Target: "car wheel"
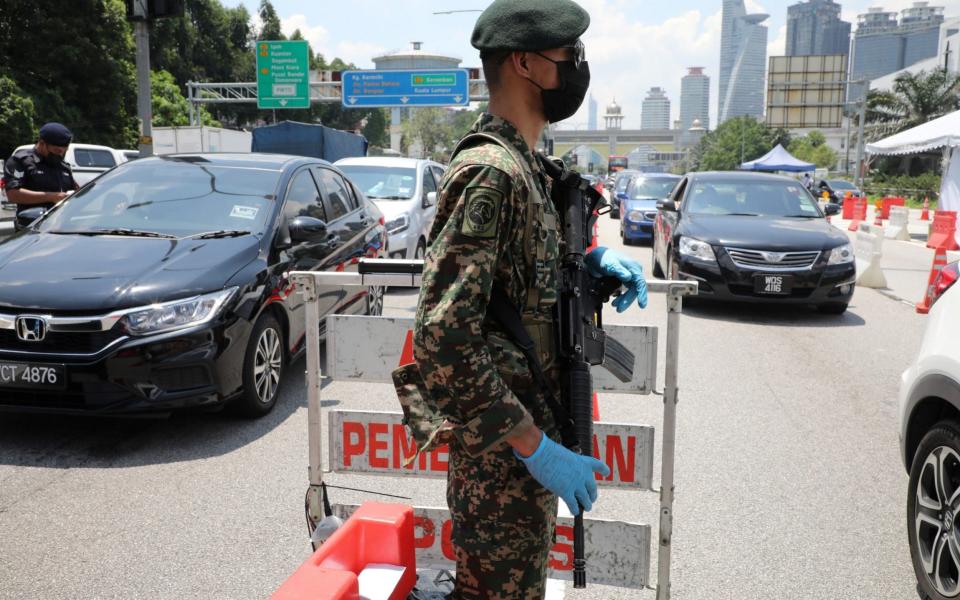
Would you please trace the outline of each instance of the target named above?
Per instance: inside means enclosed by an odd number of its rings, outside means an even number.
[[[960,426],[952,421],[942,421],[930,429],[921,441],[911,465],[907,501],[907,514],[910,551],[920,594],[930,600],[944,600],[960,597]]]
[[[286,365],[285,343],[282,329],[273,314],[265,313],[257,320],[249,339],[243,366],[243,391],[236,404],[237,411],[245,417],[260,417],[270,412],[276,403],[279,388]]]
[[[848,303],[830,303],[818,305],[818,309],[821,313],[826,314],[838,315],[842,314],[846,311],[848,307]]]
[[[651,271],[653,277],[661,279],[664,279],[664,274],[662,269],[661,269],[657,259],[658,251],[655,235],[651,243],[652,248]]]
[[[423,260],[425,256],[426,248],[426,241],[422,238],[418,242],[415,251],[414,255],[414,259],[419,260]]]
[[[368,288],[368,292],[366,296],[366,315],[373,316],[381,316],[383,312],[384,299],[385,291],[385,287],[381,286],[372,286]]]

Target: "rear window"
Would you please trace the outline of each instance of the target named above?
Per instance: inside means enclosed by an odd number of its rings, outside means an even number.
[[[76,148],[74,151],[74,159],[78,167],[110,168],[116,165],[115,159],[112,153],[106,150],[88,149],[82,149]]]

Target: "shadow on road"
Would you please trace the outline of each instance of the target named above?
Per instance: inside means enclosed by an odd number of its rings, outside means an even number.
[[[26,466],[48,468],[120,468],[198,460],[227,454],[256,441],[274,430],[306,404],[304,373],[305,362],[302,358],[290,366],[283,378],[279,397],[273,410],[261,419],[250,420],[239,417],[228,410],[212,413],[184,412],[163,416],[150,416],[134,418],[118,418],[2,413],[0,417],[0,465]],[[341,404],[336,400],[324,400],[323,407],[331,407]]]
[[[778,305],[730,303],[711,301],[685,300],[683,308],[684,314],[690,317],[748,323],[757,325],[815,327],[853,327],[866,325],[866,321],[851,309],[840,315],[821,314],[815,307],[802,305]]]

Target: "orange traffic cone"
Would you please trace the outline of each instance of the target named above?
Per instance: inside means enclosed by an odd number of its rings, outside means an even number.
[[[875,208],[875,217],[874,226],[881,227],[883,226],[882,217],[882,209],[878,202],[878,204]]]
[[[942,246],[935,248],[935,253],[926,291],[922,300],[916,304],[916,311],[921,314],[928,314],[933,301],[934,285],[940,273],[947,263],[946,249]]]
[[[925,221],[929,221],[930,218],[929,213],[929,198],[925,196],[924,200],[922,212],[920,220]]]

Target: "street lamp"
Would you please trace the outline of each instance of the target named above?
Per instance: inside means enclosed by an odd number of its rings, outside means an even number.
[[[483,9],[460,9],[462,10],[439,11],[434,12],[431,14],[438,15],[447,15],[461,13],[466,13],[483,12]]]

